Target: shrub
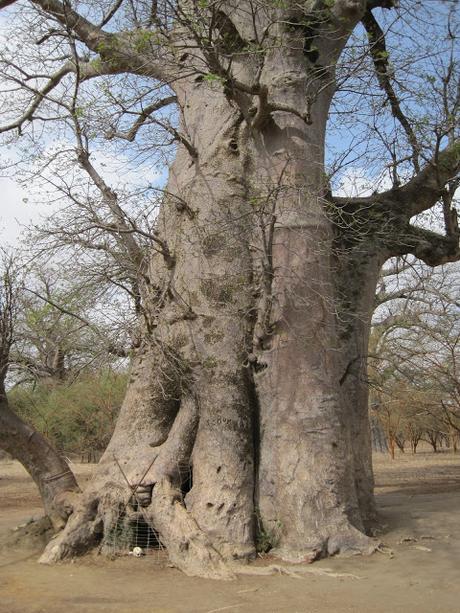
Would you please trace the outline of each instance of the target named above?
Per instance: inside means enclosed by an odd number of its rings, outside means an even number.
[[[92,451],[102,452],[109,442],[124,395],[127,379],[127,374],[109,370],[83,375],[72,382],[59,383],[53,382],[40,382],[32,387],[28,385],[19,386],[10,391],[9,398],[12,408],[22,418],[46,436],[52,445],[59,449],[82,454]]]

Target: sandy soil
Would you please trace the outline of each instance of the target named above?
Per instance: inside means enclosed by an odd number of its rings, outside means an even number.
[[[240,613],[370,613],[455,613],[460,611],[460,455],[423,453],[416,456],[399,455],[395,461],[379,454],[375,459],[378,505],[385,525],[381,539],[392,552],[378,553],[368,558],[329,559],[316,563],[313,568],[327,568],[336,573],[351,573],[358,578],[342,578],[310,575],[300,579],[285,576],[245,577],[232,582],[219,582],[189,578],[166,566],[160,556],[152,555],[137,559],[126,557],[111,561],[98,557],[87,557],[72,564],[47,567],[36,564],[37,554],[24,551],[9,551],[0,553],[0,613],[174,613],[215,613],[219,612]],[[0,462],[0,534],[42,511],[35,487],[20,465],[14,462]],[[76,465],[80,481],[89,478],[92,466]]]

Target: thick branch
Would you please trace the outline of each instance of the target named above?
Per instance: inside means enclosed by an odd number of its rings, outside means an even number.
[[[395,8],[399,6],[399,0],[367,0],[366,7],[367,5],[367,9],[371,10],[375,8],[379,8],[390,9]]]
[[[32,0],[32,2],[67,28],[70,28],[91,50],[96,51],[98,46],[103,40],[108,38],[110,35],[102,31],[96,26],[90,22],[76,11],[72,9],[68,2],[63,3],[58,0]]]
[[[403,186],[395,188],[366,197],[333,197],[333,203],[340,208],[347,208],[353,211],[358,210],[362,212],[367,208],[371,215],[377,206],[382,210],[388,210],[403,216],[406,220],[433,207],[440,199],[444,193],[446,185],[456,177],[460,170],[460,141],[455,141],[452,145],[439,152],[425,167]]]
[[[403,186],[385,193],[384,195],[391,198],[398,206],[398,209],[409,218],[433,207],[439,200],[443,194],[446,186],[460,172],[460,141],[456,141],[450,146],[437,154],[434,159],[421,170],[416,176]]]
[[[10,5],[14,4],[17,0],[0,0],[0,10],[5,8]]]
[[[42,435],[22,421],[9,407],[4,391],[0,389],[0,447],[8,452],[24,466],[38,487],[43,501],[45,511],[56,529],[63,527],[71,510],[70,495],[79,491],[78,485],[74,476],[66,462],[50,445]]]
[[[166,68],[165,57],[159,57],[160,48],[164,50],[163,56],[166,52],[167,45],[162,45],[159,41],[160,34],[149,30],[139,30],[122,32],[115,34],[106,32],[86,19],[68,5],[58,0],[30,0],[37,6],[68,29],[92,51],[98,53],[103,61],[112,67],[111,72],[126,72],[151,77],[167,82],[172,78],[170,72]],[[168,56],[170,63],[173,58]]]
[[[430,266],[435,266],[450,262],[460,261],[459,231],[449,236],[444,236],[435,232],[408,224],[399,235],[394,236],[396,243],[394,251],[391,255],[404,255],[409,253],[417,257]]]

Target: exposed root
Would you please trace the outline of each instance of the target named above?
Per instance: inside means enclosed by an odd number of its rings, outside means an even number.
[[[288,566],[276,564],[264,567],[256,566],[240,566],[233,568],[235,574],[239,575],[262,576],[269,576],[279,574],[288,576],[299,579],[306,575],[327,576],[327,577],[336,578],[363,579],[361,577],[348,573],[337,573],[328,568],[317,568],[309,566]]]
[[[359,555],[370,555],[379,549],[380,543],[362,533],[358,530],[350,525],[346,525],[340,530],[319,540],[317,544],[309,546],[304,549],[296,549],[285,546],[281,546],[271,550],[271,554],[286,562],[297,564],[304,563],[310,563],[320,558],[333,556],[348,557]]]
[[[166,547],[171,563],[187,575],[208,578],[230,580],[236,577],[231,566],[211,540],[200,528],[195,520],[184,506],[180,490],[174,487],[166,478],[155,485],[153,498],[151,505],[143,510],[142,515],[160,535],[162,544]],[[84,554],[94,547],[102,540],[101,552],[106,553],[114,549],[105,544],[105,539],[110,537],[112,531],[117,528],[121,516],[120,509],[126,506],[122,501],[120,491],[115,489],[115,494],[109,492],[81,505],[70,518],[65,529],[50,541],[40,559],[40,563],[51,564]],[[127,514],[125,519],[130,522]]]
[[[167,439],[163,445],[149,475],[154,481],[151,505],[145,509],[143,514],[158,533],[167,550],[171,563],[188,575],[219,579],[233,579],[234,575],[221,554],[185,507],[180,489],[182,479],[181,466],[189,465],[198,425],[198,406],[195,398],[190,394],[182,399],[181,406]]]
[[[352,527],[349,527],[328,538],[327,546],[327,552],[328,556],[337,555],[341,557],[349,557],[357,555],[370,555],[376,551],[381,543],[369,537]]]
[[[394,551],[390,548],[382,544],[380,544],[376,549],[377,552],[388,556],[390,559],[394,558]]]
[[[44,516],[37,519],[32,518],[28,521],[7,532],[7,534],[0,539],[0,549],[11,550],[15,551],[18,550],[38,551],[43,549],[53,536],[54,532],[52,523],[48,517]]]
[[[39,562],[49,564],[84,554],[98,545],[103,553],[113,552],[115,547],[121,550],[127,543],[119,538],[119,529],[128,534],[136,518],[142,517],[155,533],[166,549],[171,563],[189,576],[229,580],[241,575],[269,575],[278,573],[298,578],[307,574],[322,576],[359,578],[350,574],[333,573],[330,569],[275,564],[267,567],[243,565],[236,559],[249,558],[254,551],[251,535],[241,543],[231,537],[224,538],[225,530],[203,527],[200,514],[192,506],[187,508],[181,489],[183,478],[180,467],[189,466],[199,421],[199,408],[195,396],[185,394],[166,440],[156,449],[148,448],[149,455],[138,453],[141,460],[135,461],[134,449],[128,459],[119,460],[113,454],[113,467],[106,466],[86,494],[78,499],[63,497],[62,504],[66,511],[73,511],[64,529],[48,543]],[[274,553],[288,563],[310,562],[326,555],[342,555],[371,554],[380,545],[353,527],[339,515],[335,515],[327,525],[328,533],[319,532],[311,542],[290,534]],[[133,481],[132,470],[138,475],[138,480]],[[305,544],[303,549],[297,549],[299,543]]]
[[[230,580],[234,575],[222,556],[185,507],[179,487],[181,483],[180,466],[189,463],[195,437],[198,418],[196,403],[192,396],[184,400],[168,437],[148,470],[149,476],[144,474],[143,481],[153,479],[153,493],[151,502],[135,500],[138,506],[143,507],[142,515],[160,536],[162,543],[166,546],[171,563],[189,575]],[[108,482],[107,486],[98,492],[88,493],[85,501],[78,506],[70,517],[64,530],[51,540],[40,559],[40,563],[52,563],[85,553],[102,539],[102,552],[111,548],[105,547],[105,538],[110,535],[123,515],[129,520],[129,500],[136,497],[121,464],[116,461],[126,486],[120,489],[119,483]]]
[[[43,564],[52,564],[85,553],[97,543],[101,534],[102,522],[97,513],[98,499],[91,499],[93,500],[83,502],[74,512],[70,517],[64,529],[53,538],[48,544],[39,560]]]
[[[179,493],[166,479],[165,480],[156,484],[152,504],[148,511],[151,515],[152,523],[161,535],[162,542],[166,546],[171,563],[189,576],[198,576],[208,578],[229,580],[235,578],[233,571],[220,554],[183,505]]]

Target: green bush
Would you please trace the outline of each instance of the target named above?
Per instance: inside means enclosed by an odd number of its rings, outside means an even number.
[[[110,439],[125,392],[127,377],[126,373],[117,373],[110,370],[97,373],[86,374],[71,382],[61,383],[41,382],[32,387],[23,385],[15,388],[8,394],[11,407],[20,417],[44,434],[55,448],[69,452],[82,453],[93,451],[99,452],[105,449]]]

